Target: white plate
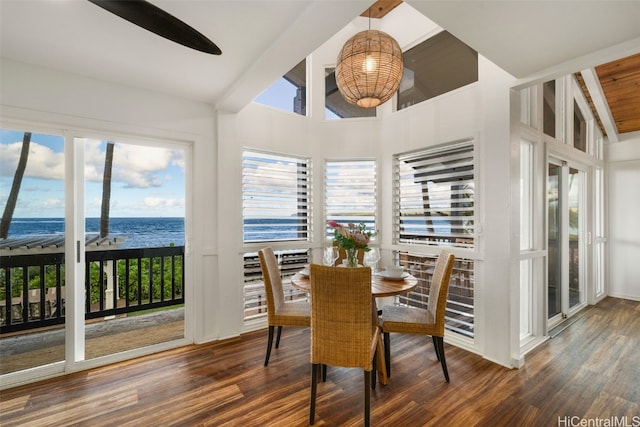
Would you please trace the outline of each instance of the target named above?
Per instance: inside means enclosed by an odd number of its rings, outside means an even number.
[[[311,272],[307,269],[304,269],[300,271],[300,274],[305,277],[309,277],[310,273]]]
[[[392,276],[388,275],[385,271],[383,271],[378,274],[381,276],[381,277],[387,280],[394,280],[398,281],[403,280],[410,275],[408,274],[410,273],[405,272],[400,276]]]

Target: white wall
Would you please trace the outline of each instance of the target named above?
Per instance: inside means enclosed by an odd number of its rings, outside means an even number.
[[[183,143],[192,148],[192,175],[186,170],[187,192],[187,216],[186,232],[188,256],[187,262],[191,263],[191,276],[187,275],[187,322],[193,324],[193,339],[197,341],[216,336],[212,315],[215,311],[216,299],[215,261],[217,234],[215,219],[217,208],[215,189],[217,185],[215,140],[214,135],[214,110],[209,105],[115,84],[32,66],[3,59],[0,72],[0,115],[3,127],[10,122],[24,124],[30,130],[34,124],[61,131],[69,129],[87,133],[102,134],[109,137],[121,136],[131,139],[145,139]]]
[[[480,82],[466,86],[455,91],[396,113],[392,113],[391,102],[378,109],[379,118],[324,121],[324,66],[334,66],[334,49],[315,51],[311,63],[313,71],[311,116],[307,118],[256,104],[249,105],[237,114],[219,113],[219,167],[221,179],[218,193],[226,199],[220,202],[219,221],[220,239],[230,250],[220,252],[220,265],[237,266],[221,273],[220,282],[228,305],[219,308],[224,312],[224,330],[230,334],[242,332],[242,318],[237,309],[242,303],[241,287],[229,287],[242,280],[241,257],[242,250],[255,250],[259,247],[243,246],[241,239],[242,222],[241,177],[240,167],[242,150],[246,148],[308,157],[312,158],[315,220],[314,239],[308,246],[319,249],[324,243],[322,225],[322,188],[324,161],[328,159],[355,158],[374,158],[378,160],[380,191],[380,236],[383,255],[394,249],[417,249],[394,246],[391,239],[392,158],[394,154],[471,138],[477,144],[479,211],[482,231],[476,251],[455,250],[457,255],[478,260],[475,290],[476,336],[472,343],[451,335],[448,339],[503,365],[512,366],[511,353],[512,330],[518,331],[518,325],[512,325],[510,303],[511,290],[510,253],[509,212],[510,181],[509,88],[514,79],[484,58],[479,59]],[[434,248],[424,248],[434,254]]]
[[[624,141],[607,145],[608,199],[609,232],[608,239],[609,254],[608,273],[608,292],[610,296],[636,300],[640,300],[640,243],[640,133],[625,137]]]

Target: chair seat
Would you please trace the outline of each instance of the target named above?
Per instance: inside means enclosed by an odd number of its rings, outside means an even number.
[[[292,302],[283,304],[275,314],[272,319],[269,319],[269,324],[288,326],[309,326],[311,317],[310,310],[310,304],[307,302]]]
[[[383,307],[382,314],[382,328],[383,332],[393,332],[417,334],[429,335],[438,334],[439,332],[436,327],[435,320],[435,316],[429,310],[412,307],[387,305]]]

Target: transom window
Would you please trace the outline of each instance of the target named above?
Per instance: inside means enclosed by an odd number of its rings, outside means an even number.
[[[303,60],[253,100],[258,103],[304,116],[306,115],[307,96],[306,85],[306,59]]]
[[[404,52],[404,72],[398,93],[397,109],[400,110],[472,83],[478,81],[478,59],[477,52],[446,31],[443,31]]]
[[[376,108],[364,108],[349,103],[344,99],[340,93],[336,82],[335,73],[335,67],[325,68],[325,119],[329,120],[346,118],[369,117],[376,117]]]

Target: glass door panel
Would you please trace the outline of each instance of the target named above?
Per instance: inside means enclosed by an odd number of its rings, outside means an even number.
[[[184,334],[184,244],[185,192],[184,149],[88,139],[83,139],[85,146],[85,238],[88,243],[86,247],[85,298],[85,356],[90,359],[183,338]]]
[[[584,303],[584,262],[581,261],[584,253],[585,207],[585,172],[570,166],[565,162],[550,162],[548,168],[547,194],[548,226],[547,244],[548,256],[547,271],[548,325],[552,326],[569,316]]]
[[[569,224],[568,228],[569,248],[568,262],[569,266],[568,300],[570,309],[581,303],[583,300],[581,281],[581,245],[582,217],[581,202],[583,176],[582,172],[573,168],[569,168],[568,183],[568,216]]]
[[[0,208],[3,215],[0,228],[0,339],[0,375],[37,367],[65,360],[65,267],[64,262],[65,222],[64,218],[65,188],[64,136],[43,134],[22,130],[2,129],[0,145],[1,170],[0,179]]]
[[[562,166],[549,163],[547,192],[548,204],[548,276],[547,280],[548,298],[548,318],[551,319],[560,314],[562,310],[562,291],[561,287],[562,279],[561,235],[562,211],[560,204],[560,193],[562,174]]]

